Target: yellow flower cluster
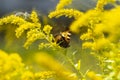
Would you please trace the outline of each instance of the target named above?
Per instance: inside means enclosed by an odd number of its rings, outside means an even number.
[[[98,2],[96,6],[96,9],[99,10],[103,10],[105,4],[107,4],[107,0],[98,0]]]
[[[37,13],[33,10],[29,17],[28,18],[30,19],[24,19],[24,17],[19,16],[15,15],[11,15],[3,18],[1,19],[0,20],[0,26],[3,26],[4,24],[8,25],[11,24],[17,26],[19,26],[15,29],[16,35],[17,39],[18,38],[26,31],[27,31],[27,39],[24,45],[25,48],[27,48],[34,42],[39,39],[42,39],[47,40],[48,43],[41,43],[39,46],[41,46],[41,44],[45,44],[44,48],[45,47],[49,47],[47,46],[52,47],[58,46],[54,41],[53,43],[54,38],[52,34],[50,34],[51,30],[52,30],[52,26],[48,25],[43,26],[43,29],[41,29],[41,22],[40,24],[39,19]],[[38,47],[40,48],[42,47]]]
[[[52,12],[47,16],[50,18],[56,17],[57,18],[63,16],[70,18],[73,17],[76,19],[82,15],[83,13],[77,10],[73,9],[59,9],[61,10],[57,10]]]
[[[80,39],[83,40],[88,40],[93,39],[93,34],[92,30],[88,29],[88,31],[80,36]]]
[[[120,36],[119,32],[120,30],[119,25],[120,25],[118,20],[120,17],[119,18],[120,14],[120,11],[119,13],[120,8],[119,6],[109,11],[104,12],[102,18],[102,22],[98,24],[95,25],[92,31],[93,32],[88,32],[80,36],[81,39],[83,40],[87,40],[91,39],[95,42],[92,42],[94,44],[92,44],[94,48],[91,49],[93,49],[97,51],[97,50],[101,50],[106,49],[108,52],[108,48],[109,50],[112,49],[113,44],[119,43]],[[85,45],[88,46],[87,44],[89,44],[88,41],[86,45],[86,43],[83,44],[85,48]],[[90,43],[91,45],[91,41]]]
[[[29,46],[35,41],[39,39],[44,39],[45,37],[44,33],[41,32],[39,28],[34,28],[36,29],[30,29],[29,33],[28,31],[27,34],[27,39],[24,45],[24,46],[27,50]]]
[[[42,28],[44,29],[42,30],[38,28],[32,29],[28,32],[27,33],[27,39],[24,45],[25,48],[27,48],[35,41],[39,39],[47,40],[49,42],[47,43],[40,43],[39,45],[39,49],[41,49],[47,47],[55,47],[55,44],[57,48],[57,45],[54,41],[53,43],[54,38],[52,34],[50,34],[52,27],[50,25],[46,25]]]
[[[39,39],[46,40],[47,42],[48,43],[43,43],[43,42],[39,44],[39,49],[41,49],[45,47],[55,47],[55,44],[57,47],[57,45],[54,41],[53,43],[54,38],[52,34],[50,34],[50,33],[52,29],[53,28],[49,25],[45,25],[42,30],[40,28],[30,29],[31,30],[27,32],[27,39],[24,45],[25,48],[27,48],[34,42]]]
[[[90,10],[85,13],[71,24],[70,26],[70,30],[73,32],[80,33],[81,35],[80,34],[80,39],[85,40],[83,41],[87,41],[83,43],[83,47],[90,48],[93,50],[97,50],[95,51],[101,50],[105,50],[109,51],[112,47],[112,43],[114,42],[118,42],[120,37],[119,32],[119,25],[118,27],[119,23],[118,19],[119,13],[119,9],[120,9],[118,5],[117,7],[109,11],[102,11],[101,13],[101,10]],[[98,3],[101,6],[100,4],[104,4],[104,5],[108,3],[109,2],[113,2],[111,1],[103,0],[99,0]]]
[[[45,25],[43,29],[44,33],[46,34],[50,34],[50,33],[52,29],[53,28],[49,25]]]
[[[5,24],[9,24],[18,25],[18,26],[23,24],[27,22],[22,18],[14,15],[10,15],[10,16],[5,17],[1,19],[0,20],[0,26],[4,25]]]
[[[104,10],[104,6],[108,3],[115,3],[116,0],[98,0],[96,7],[96,10],[100,10],[100,11]]]
[[[120,22],[119,24],[120,12],[120,6],[117,6],[117,7],[109,11],[106,11],[104,14],[103,18],[103,22],[100,24],[96,25],[95,32],[98,33],[96,32],[100,33],[100,32],[104,33],[105,37],[106,38],[113,42],[118,42],[119,41],[120,33],[119,35],[120,27],[119,29]]]
[[[39,21],[38,16],[36,12],[36,11],[33,10],[30,16],[30,20],[31,19],[33,23],[38,23]]]
[[[100,19],[101,13],[102,12],[94,10],[91,10],[87,11],[86,14],[85,12],[83,16],[82,14],[82,16],[77,18],[70,26],[70,30],[73,32],[77,33],[81,32],[80,28],[83,27],[85,29],[84,27],[92,28],[96,25],[94,24],[98,24],[100,22],[101,18]]]
[[[41,28],[41,23],[40,25],[39,20],[36,12],[34,11],[33,10],[30,16],[30,20],[31,18],[32,22],[27,21],[24,23],[20,25],[19,26],[15,31],[16,32],[16,36],[19,38],[24,31],[29,29],[40,28]],[[20,23],[19,21],[18,23]]]
[[[21,75],[21,74],[23,70],[24,64],[22,63],[22,59],[21,58],[17,53],[13,53],[9,55],[5,52],[1,50],[0,51],[0,80],[12,80],[10,79],[14,80],[18,80],[20,78],[17,76]]]
[[[58,10],[62,9],[67,5],[72,3],[72,0],[60,0],[56,7],[56,10]]]
[[[91,27],[92,32],[92,36],[90,32],[88,32],[80,36],[82,37],[79,37],[83,40],[89,40],[89,38],[93,40],[91,41],[92,40],[84,42],[83,45],[84,48],[90,48],[96,52],[93,54],[97,55],[98,58],[99,56],[99,60],[100,60],[102,64],[99,64],[102,66],[103,70],[107,70],[108,71],[107,75],[106,73],[103,75],[101,76],[104,76],[104,79],[108,79],[108,80],[110,79],[119,80],[120,78],[118,77],[120,73],[118,69],[120,68],[118,68],[120,64],[118,64],[120,61],[119,56],[120,57],[119,52],[120,47],[117,45],[119,45],[120,33],[119,35],[120,29],[119,17],[120,15],[120,6],[116,6],[116,7],[108,11],[104,11],[102,12],[102,16],[100,16],[101,18],[101,22],[97,24],[96,23],[92,29]],[[114,56],[118,56],[119,57],[116,57]]]
[[[41,25],[39,23],[35,24],[34,23],[26,22],[26,23],[21,25],[15,30],[16,34],[16,37],[19,38],[25,30],[32,29],[33,28],[34,30],[35,27],[40,28]]]
[[[36,23],[32,23],[27,21],[21,17],[15,15],[11,15],[3,18],[1,19],[0,20],[0,24],[1,26],[5,24],[10,24],[14,25],[19,26],[16,30],[15,33],[16,31],[16,36],[19,38],[24,31],[30,29],[30,28],[34,28],[39,27],[40,29],[41,25],[42,24],[38,23],[38,19],[37,14],[33,11],[30,18],[31,18],[32,21]]]
[[[59,0],[61,1],[57,4],[56,9],[56,10],[49,13],[48,17],[51,18],[55,17],[56,18],[63,16],[70,18],[73,17],[76,19],[80,17],[83,13],[83,12],[73,9],[64,9],[64,5],[65,6],[71,3],[73,1],[71,0]]]
[[[51,71],[44,71],[36,73],[35,74],[35,79],[38,79],[36,80],[41,79],[42,80],[43,79],[47,79],[55,77],[55,72]]]
[[[38,72],[34,73],[30,71],[26,71],[22,74],[21,79],[22,80],[44,80],[55,77],[55,72],[51,71],[46,71]]]

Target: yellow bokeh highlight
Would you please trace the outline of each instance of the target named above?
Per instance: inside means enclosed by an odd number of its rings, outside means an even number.
[[[103,80],[101,76],[96,74],[95,72],[91,71],[87,73],[87,76],[92,80]]]
[[[53,58],[53,57],[48,54],[44,52],[39,52],[41,53],[36,53],[35,57],[35,61],[39,64],[50,70],[54,71],[55,72],[57,77],[59,78],[57,79],[66,80],[77,80],[77,77],[75,76],[69,76],[74,73],[72,73],[72,72],[68,70],[64,67],[57,61],[54,59]]]
[[[33,73],[29,71],[25,71],[21,77],[21,80],[34,80],[34,74]]]

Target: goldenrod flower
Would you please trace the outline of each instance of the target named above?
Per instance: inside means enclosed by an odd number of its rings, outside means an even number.
[[[56,17],[57,18],[63,16],[70,18],[73,17],[76,19],[78,19],[82,14],[83,16],[83,12],[77,11],[79,10],[71,9],[63,9],[59,10],[56,10],[52,12],[49,12],[51,13],[47,16],[50,18]]]
[[[62,9],[67,5],[72,3],[72,0],[60,0],[56,7],[56,10],[58,10]]]
[[[54,46],[52,46],[53,40],[54,38],[52,34],[50,34],[52,27],[49,25],[45,25],[42,31],[40,28],[36,28],[30,29],[31,30],[27,32],[27,39],[24,45],[25,48],[28,48],[29,46],[30,45],[35,41],[39,39],[43,39],[47,41],[47,42],[49,42],[44,44],[43,42],[44,46],[43,44],[42,46],[42,42],[39,46],[39,48],[45,47],[49,47],[47,46],[52,47]]]
[[[109,11],[104,12],[103,16],[102,17],[102,23],[101,24],[97,24],[95,27],[94,32],[97,33],[103,33],[105,38],[109,39],[111,42],[118,42],[119,40],[120,35],[119,32],[120,31],[119,27],[120,23],[119,25],[120,12],[120,8],[118,5],[117,7]]]
[[[30,21],[26,21],[28,20],[21,18],[23,17],[12,15],[11,15],[7,17],[0,19],[0,25],[6,24],[10,24],[18,26],[18,29],[17,27],[15,31],[16,33],[16,37],[19,38],[23,33],[24,32],[27,30],[27,39],[24,45],[25,48],[28,48],[30,44],[31,44],[35,41],[39,39],[44,39],[48,41],[50,43],[46,43],[46,46],[52,45],[54,39],[52,34],[50,34],[51,30],[52,30],[52,26],[48,25],[46,25],[42,28],[44,29],[41,29],[41,24],[39,22],[38,16],[36,12],[34,11],[33,10],[29,18],[33,21],[32,22]]]
[[[9,24],[18,25],[18,26],[27,22],[22,18],[14,15],[10,15],[10,16],[5,17],[1,19],[0,20],[0,25]]]
[[[45,38],[45,34],[42,32],[41,32],[39,28],[35,28],[37,29],[32,29],[28,32],[27,33],[27,39],[24,45],[24,46],[26,49],[35,41],[39,39],[44,39]]]
[[[103,10],[105,4],[107,4],[107,0],[98,0],[96,7],[97,10]]]
[[[96,7],[96,10],[100,10],[100,11],[104,10],[104,6],[108,3],[115,3],[116,0],[98,0]]]
[[[17,38],[19,38],[24,31],[28,29],[32,29],[38,27],[36,28],[40,28],[42,26],[38,23],[34,24],[35,23],[26,22],[26,23],[21,25],[15,30]]]
[[[50,34],[50,33],[52,29],[53,28],[49,25],[45,25],[43,29],[44,33],[46,34]]]
[[[82,16],[77,18],[77,20],[76,20],[70,25],[70,29],[71,31],[76,33],[80,32],[80,28],[82,27],[95,28],[93,27],[101,21],[100,15],[101,17],[101,12],[100,11],[92,10],[91,10],[87,12],[83,15]]]
[[[87,32],[82,34],[80,37],[81,40],[88,40],[93,39],[93,34],[92,30],[88,29],[88,31]]]
[[[33,10],[30,16],[30,20],[31,19],[33,23],[38,23],[39,21],[38,15],[37,15],[36,11]]]
[[[39,72],[35,73],[35,79],[48,79],[54,77],[55,77],[55,72],[51,71],[41,71],[43,72]]]

